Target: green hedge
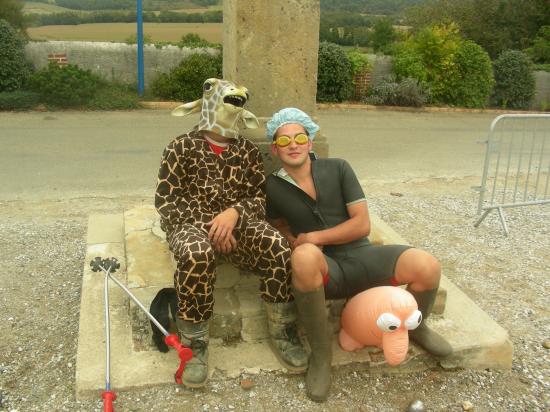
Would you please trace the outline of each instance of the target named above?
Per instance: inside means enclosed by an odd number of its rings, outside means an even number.
[[[41,101],[50,106],[63,108],[83,106],[87,102],[93,98],[97,90],[102,84],[101,79],[89,70],[80,69],[78,66],[69,64],[64,67],[59,67],[56,63],[51,63],[48,67],[33,74],[29,79],[29,88],[34,91],[40,94]]]
[[[35,108],[40,102],[40,97],[37,93],[28,91],[24,91],[18,90],[19,91],[7,92],[0,92],[0,110],[6,111],[27,110]]]
[[[85,107],[92,110],[124,110],[137,109],[142,107],[137,94],[137,87],[130,87],[129,85],[114,83],[104,83],[89,101],[85,102]]]

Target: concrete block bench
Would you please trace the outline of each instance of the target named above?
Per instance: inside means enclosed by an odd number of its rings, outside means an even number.
[[[90,270],[89,263],[96,256],[118,258],[122,265],[116,275],[147,308],[160,288],[173,287],[173,274],[174,264],[162,232],[158,227],[158,218],[154,207],[135,207],[122,214],[90,215],[87,240],[87,253],[84,264],[76,374],[76,398],[95,397],[103,390],[105,357],[104,343],[103,276]],[[265,341],[267,334],[265,314],[259,293],[259,278],[255,275],[240,271],[220,260],[215,291],[216,300],[212,325],[210,358],[212,379],[222,379],[261,371],[283,371]],[[512,346],[507,333],[443,275],[441,285],[443,291],[438,298],[436,315],[429,318],[428,322],[452,344],[455,353],[439,365],[450,368],[462,367],[482,369],[489,368],[510,369],[512,357]],[[111,380],[113,387],[118,390],[174,383],[173,375],[179,363],[175,352],[159,353],[153,343],[151,329],[147,318],[116,285],[110,284],[111,335]],[[358,352],[345,352],[340,349],[335,335],[333,346],[333,366],[341,368],[374,369],[397,373],[404,373],[438,366],[436,360],[411,343],[408,359],[397,368],[388,367],[378,349],[366,348]],[[377,216],[372,216],[373,232],[370,239],[374,244],[407,243]],[[337,330],[342,301],[332,301],[328,309]]]

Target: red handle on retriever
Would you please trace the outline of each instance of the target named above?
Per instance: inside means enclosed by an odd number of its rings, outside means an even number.
[[[113,403],[113,402],[116,398],[116,393],[110,390],[107,390],[102,393],[104,412],[114,412]]]
[[[178,369],[175,374],[175,382],[182,385],[182,381],[181,377],[183,373],[186,363],[191,359],[193,354],[191,349],[182,345],[179,340],[178,336],[174,334],[171,334],[165,337],[165,342],[168,346],[172,346],[178,353],[180,360],[180,364]]]

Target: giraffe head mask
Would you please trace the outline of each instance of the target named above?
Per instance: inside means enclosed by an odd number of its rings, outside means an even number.
[[[244,86],[236,86],[233,82],[225,80],[210,78],[205,81],[203,85],[203,95],[201,99],[179,106],[172,111],[172,115],[177,116],[184,116],[201,111],[201,115],[197,130],[206,130],[214,132],[229,138],[236,138],[238,129],[243,127],[248,128],[256,128],[260,125],[255,115],[243,108],[249,96],[248,91]]]

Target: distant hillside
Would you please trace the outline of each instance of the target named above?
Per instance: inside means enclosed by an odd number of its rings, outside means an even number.
[[[424,3],[428,0],[320,0],[321,8],[322,11],[341,11],[357,13],[384,15],[393,15],[400,14],[405,8],[422,3]]]
[[[26,12],[37,13],[53,13],[63,11],[94,11],[117,10],[136,10],[136,0],[34,0],[32,1],[24,1]],[[195,9],[192,11],[197,12],[197,9],[206,9],[222,3],[218,0],[143,0],[143,9],[147,11],[180,10]]]
[[[321,11],[335,11],[370,14],[379,14],[392,15],[399,14],[404,9],[410,6],[426,2],[428,0],[320,0]],[[35,0],[31,1],[24,1],[26,10],[31,7],[40,9],[40,13],[49,12],[48,7],[40,8],[32,5],[38,3],[49,5],[53,7],[51,12],[59,12],[59,9],[53,10],[55,6],[73,10],[133,10],[136,6],[135,0]],[[222,0],[143,0],[143,8],[148,11],[198,9],[215,7],[219,9],[222,4]]]

